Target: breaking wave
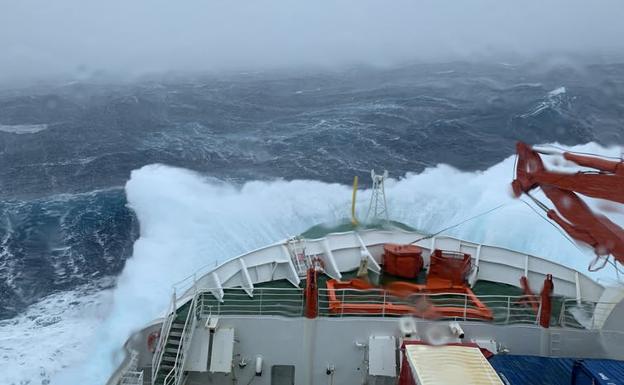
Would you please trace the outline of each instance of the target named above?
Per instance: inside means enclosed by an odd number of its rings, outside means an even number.
[[[172,284],[189,275],[195,270],[300,232],[319,222],[336,221],[348,215],[350,187],[343,185],[301,180],[296,181],[250,182],[239,188],[210,179],[190,171],[161,165],[150,165],[134,171],[126,187],[128,202],[140,220],[141,234],[111,296],[110,310],[96,331],[90,348],[83,347],[88,362],[60,372],[52,381],[60,384],[79,383],[88,379],[93,383],[103,383],[121,358],[119,350],[130,333],[161,314],[170,297]],[[510,158],[482,172],[462,172],[444,165],[389,181],[386,188],[391,218],[432,233],[501,205],[499,209],[447,232],[453,235],[475,241],[484,242],[540,255],[584,271],[592,257],[591,251],[580,250],[561,235],[559,231],[521,202],[512,198],[509,188],[514,159]],[[618,148],[604,149],[592,143],[574,149],[618,156]],[[359,194],[358,205],[363,216],[370,191]],[[613,272],[604,270],[597,277],[611,277]],[[616,221],[624,224],[621,216]]]
[[[48,124],[13,125],[4,125],[0,124],[0,131],[9,133],[18,134],[34,134],[47,129],[48,128]]]
[[[535,117],[549,110],[553,111],[558,114],[562,114],[562,112],[570,108],[571,98],[567,96],[566,88],[562,86],[555,89],[547,93],[546,97],[528,112],[520,115],[521,118],[526,118]]]

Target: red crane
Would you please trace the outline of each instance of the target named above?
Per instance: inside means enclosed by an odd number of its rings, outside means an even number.
[[[620,203],[624,203],[624,164],[623,160],[613,161],[598,157],[581,155],[569,152],[562,153],[565,159],[581,166],[594,169],[596,171],[587,171],[570,174],[546,170],[539,152],[547,155],[551,153],[534,149],[521,141],[517,145],[517,156],[516,178],[512,183],[513,192],[517,198],[524,193],[528,195],[546,211],[548,217],[555,222],[573,238],[591,246],[599,257],[612,255],[619,263],[624,264],[624,230],[605,216],[592,211],[578,194]],[[530,195],[530,191],[536,188],[541,188],[547,198],[551,200],[556,209],[550,209]]]

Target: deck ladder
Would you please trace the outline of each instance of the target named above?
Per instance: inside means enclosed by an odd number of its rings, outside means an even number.
[[[308,257],[306,254],[306,244],[305,239],[301,239],[296,237],[289,240],[288,243],[290,253],[293,264],[296,269],[299,276],[306,276],[307,268],[309,264]]]
[[[152,361],[152,369],[151,374],[152,384],[154,384],[157,377],[157,374],[161,367],[163,356],[165,352],[165,347],[171,328],[173,322],[176,317],[176,292],[174,291],[167,312],[160,331],[159,337]]]
[[[550,339],[550,355],[553,356],[557,356],[560,354],[561,346],[561,333],[557,332],[551,332]]]
[[[198,318],[196,313],[197,309],[198,294],[195,294],[188,306],[186,317],[181,317],[184,319],[183,323],[174,319],[169,328],[168,332],[164,337],[163,344],[161,347],[162,351],[159,358],[157,359],[158,365],[153,368],[152,385],[181,385],[185,377],[184,368],[188,352],[197,323]]]

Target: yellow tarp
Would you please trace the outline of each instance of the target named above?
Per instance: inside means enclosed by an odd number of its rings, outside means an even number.
[[[406,345],[406,354],[417,385],[504,385],[495,371],[479,349],[474,347],[457,346]]]

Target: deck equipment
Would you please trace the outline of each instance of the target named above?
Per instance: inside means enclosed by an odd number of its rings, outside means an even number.
[[[441,346],[432,346],[416,341],[406,341],[402,347],[403,355],[403,364],[399,379],[399,385],[464,385],[468,384],[491,385],[503,385],[502,381],[490,364],[479,347],[473,344],[453,344]]]
[[[380,289],[361,279],[342,281],[332,279],[327,281],[330,312],[337,314],[408,314],[427,319],[454,318],[465,318],[487,320],[493,320],[493,313],[474,293],[467,284],[467,277],[471,269],[471,257],[467,254],[449,252],[435,249],[430,256],[430,265],[426,284],[421,284],[400,280],[392,282]],[[461,304],[439,306],[428,298],[428,294],[434,295],[462,295],[465,299]],[[400,255],[400,250],[406,250],[404,254],[415,256],[420,256],[421,251],[413,245],[404,245],[388,244],[383,246],[385,253],[389,250]],[[412,262],[404,262],[401,267],[411,268]],[[337,291],[351,293],[345,298],[344,294],[338,296]],[[396,260],[390,268],[396,269]],[[412,276],[412,273],[397,276]],[[388,269],[386,264],[383,269]]]
[[[540,155],[554,155],[553,151],[537,150],[520,141],[517,145],[517,154],[516,179],[511,183],[516,198],[525,193],[542,209],[546,212],[548,217],[573,238],[589,245],[595,250],[596,258],[589,266],[589,270],[597,270],[605,266],[608,261],[608,256],[612,255],[618,262],[624,263],[624,230],[605,216],[594,212],[590,208],[577,194],[620,203],[624,203],[624,160],[614,161],[598,157],[582,155],[570,152],[562,152],[563,158],[580,166],[594,169],[594,171],[580,171],[573,174],[569,174],[547,170]],[[551,200],[557,210],[551,209],[530,194],[535,188],[541,188],[547,198]],[[597,263],[603,259],[602,265]]]

